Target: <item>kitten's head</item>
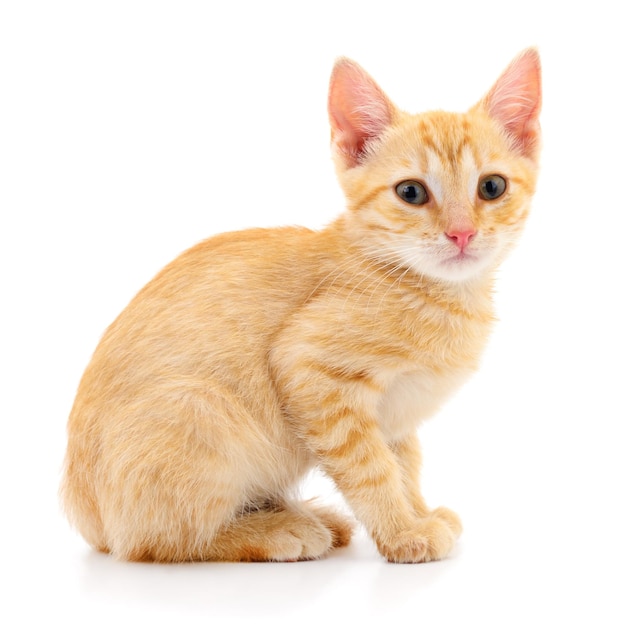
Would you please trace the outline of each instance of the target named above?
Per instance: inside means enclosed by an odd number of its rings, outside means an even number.
[[[409,268],[427,277],[447,281],[464,281],[484,274],[496,267],[512,246],[523,227],[535,186],[540,136],[538,117],[541,104],[539,53],[529,48],[512,62],[485,97],[465,114],[434,112],[412,115],[397,109],[367,73],[351,60],[341,59],[335,64],[330,85],[329,104],[333,152],[340,181],[348,201],[347,229],[373,258]]]

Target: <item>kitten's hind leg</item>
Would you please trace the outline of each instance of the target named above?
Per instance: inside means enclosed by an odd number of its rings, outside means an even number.
[[[204,556],[204,560],[233,561],[289,561],[310,560],[324,557],[333,547],[342,547],[349,543],[352,531],[351,523],[344,517],[333,511],[306,503],[287,502],[239,515],[215,536]]]

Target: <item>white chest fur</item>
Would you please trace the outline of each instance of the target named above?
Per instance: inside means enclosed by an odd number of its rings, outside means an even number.
[[[422,420],[434,414],[439,408],[461,385],[468,376],[468,372],[463,370],[440,375],[431,372],[419,371],[406,372],[397,375],[385,392],[379,404],[380,426],[386,438],[391,441],[398,440],[415,430]]]

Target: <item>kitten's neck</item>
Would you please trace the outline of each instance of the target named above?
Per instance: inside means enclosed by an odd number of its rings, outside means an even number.
[[[491,319],[493,315],[493,306],[492,297],[494,281],[493,272],[486,272],[473,278],[461,281],[449,281],[429,277],[419,273],[412,269],[404,269],[404,276],[400,283],[405,288],[409,288],[413,294],[418,295],[433,304],[449,312],[464,315],[465,317]]]

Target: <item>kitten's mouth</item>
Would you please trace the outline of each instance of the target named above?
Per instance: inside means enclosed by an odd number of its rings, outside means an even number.
[[[452,255],[439,261],[436,267],[437,276],[449,280],[454,280],[458,281],[466,279],[478,274],[484,265],[483,259],[485,255],[475,254],[468,251],[463,251]]]
[[[479,257],[469,252],[462,251],[457,254],[443,260],[442,263],[444,265],[454,265],[452,264],[462,265],[462,264],[475,262],[479,260]]]

